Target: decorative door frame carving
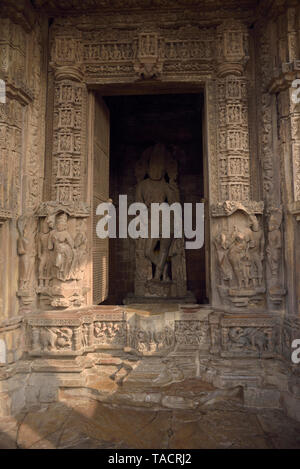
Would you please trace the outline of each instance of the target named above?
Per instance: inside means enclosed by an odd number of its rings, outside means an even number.
[[[251,192],[250,154],[246,64],[248,60],[248,29],[240,20],[225,20],[220,26],[186,26],[174,25],[168,29],[155,26],[130,25],[101,27],[91,26],[92,18],[86,22],[81,24],[69,18],[66,24],[57,18],[51,32],[51,67],[54,73],[54,96],[52,154],[51,196],[58,204],[71,205],[74,218],[81,215],[76,213],[76,206],[90,202],[86,188],[89,184],[86,176],[90,174],[87,139],[88,131],[87,125],[88,89],[106,90],[112,88],[134,93],[157,92],[159,88],[185,90],[197,87],[205,90],[205,118],[204,153],[208,183],[206,198],[210,201],[207,209],[209,221],[209,240],[218,234],[220,217],[229,218],[238,209],[249,215],[263,215],[263,203],[255,201]],[[212,242],[206,243],[206,255],[209,265],[209,297],[212,305],[224,303],[218,292],[217,262],[211,251]],[[228,211],[228,202],[232,205]]]

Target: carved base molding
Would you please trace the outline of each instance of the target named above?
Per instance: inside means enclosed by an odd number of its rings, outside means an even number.
[[[187,350],[226,357],[274,357],[281,353],[280,329],[277,316],[273,314],[244,312],[240,313],[231,313],[215,312],[211,308],[192,305],[191,309],[186,305],[177,305],[161,306],[161,314],[159,314],[159,305],[155,305],[155,313],[151,313],[151,308],[143,305],[134,306],[118,307],[100,306],[65,312],[46,312],[29,315],[26,320],[27,326],[27,349],[30,355],[37,356],[76,356],[88,352],[106,350],[130,351],[135,354],[142,356],[159,356],[164,357],[171,353],[176,356]]]

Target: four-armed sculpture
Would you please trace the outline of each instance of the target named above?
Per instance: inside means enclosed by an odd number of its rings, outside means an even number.
[[[161,204],[165,203],[172,204],[180,201],[179,188],[176,180],[178,172],[177,162],[163,144],[158,144],[145,150],[135,169],[137,181],[136,194],[136,201],[145,204],[148,210],[148,238],[136,240],[135,294],[133,300],[146,301],[155,299],[178,298],[182,301],[193,301],[192,295],[187,295],[186,264],[183,238],[174,238],[174,221],[172,215],[170,219],[170,237],[163,237],[162,224],[160,219],[156,220],[159,225],[154,227],[158,236],[151,238],[151,221],[150,216],[151,212],[150,208],[153,203]],[[128,296],[124,302],[131,302],[133,297]]]

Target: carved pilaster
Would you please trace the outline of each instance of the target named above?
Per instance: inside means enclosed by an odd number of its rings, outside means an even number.
[[[248,59],[248,33],[246,28],[240,21],[230,20],[222,23],[217,30],[218,53],[217,58],[217,128],[218,180],[219,184],[218,203],[211,206],[211,214],[213,218],[212,229],[213,262],[212,275],[212,304],[222,304],[231,307],[242,308],[250,306],[260,307],[264,305],[265,282],[264,275],[264,236],[262,224],[263,203],[252,200],[251,190],[248,103],[248,82],[245,69]]]
[[[86,304],[86,293],[89,289],[86,283],[85,272],[87,261],[88,244],[86,219],[89,215],[89,210],[85,203],[86,193],[85,169],[86,165],[86,118],[87,92],[82,69],[82,48],[78,38],[56,35],[53,40],[51,54],[51,66],[54,72],[54,91],[51,188],[51,200],[42,204],[39,209],[40,223],[37,240],[39,261],[38,270],[39,285],[38,289],[41,309],[79,307]]]
[[[248,115],[247,88],[247,81],[244,75],[244,67],[247,61],[247,32],[244,26],[238,22],[229,21],[222,24],[218,30],[219,53],[218,58],[218,141],[219,165],[219,200],[245,201],[250,199],[250,177]]]
[[[55,69],[54,123],[53,138],[52,184],[52,199],[61,202],[73,202],[85,199],[83,191],[84,183],[85,149],[85,138],[86,128],[85,124],[86,102],[86,88],[85,84],[81,82],[82,75],[79,68],[72,66],[62,66]]]

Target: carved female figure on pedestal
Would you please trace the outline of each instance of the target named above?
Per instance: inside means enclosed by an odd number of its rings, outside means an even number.
[[[249,233],[249,254],[252,266],[251,276],[254,287],[262,285],[263,277],[263,267],[262,263],[264,256],[264,235],[259,225],[259,223],[255,215],[249,217],[251,229]]]
[[[35,267],[36,249],[36,242],[37,222],[34,217],[21,216],[18,220],[17,226],[19,233],[19,237],[17,245],[18,253],[20,257],[20,272],[19,276],[20,280],[20,289],[30,289],[33,285]]]
[[[57,216],[56,228],[50,233],[48,242],[48,246],[49,250],[54,250],[54,263],[56,270],[55,277],[60,280],[65,281],[70,279],[71,268],[74,254],[73,255],[73,250],[74,244],[73,240],[67,229],[67,215],[63,213]]]
[[[87,260],[87,245],[88,241],[86,233],[86,225],[85,220],[81,219],[77,219],[76,223],[76,227],[77,231],[74,241],[74,255],[72,267],[72,277],[77,280],[83,279]]]
[[[248,252],[248,245],[245,233],[238,231],[235,226],[232,236],[232,243],[228,253],[228,258],[231,265],[236,278],[237,284],[239,288],[246,287],[246,289],[249,285],[249,279]]]
[[[43,219],[41,226],[41,231],[38,236],[38,247],[39,269],[38,274],[39,280],[39,286],[41,287],[48,286],[51,278],[51,267],[52,269],[50,252],[48,248],[48,242],[50,230],[49,226],[46,219]]]
[[[280,228],[282,220],[282,209],[281,208],[277,209],[272,209],[268,225],[268,245],[266,251],[272,277],[278,276],[279,272],[279,265],[281,257],[282,241],[281,236],[281,232]]]
[[[230,265],[228,259],[228,252],[229,244],[226,233],[220,232],[216,237],[214,241],[219,269],[220,270],[221,282],[229,281],[232,277]]]

